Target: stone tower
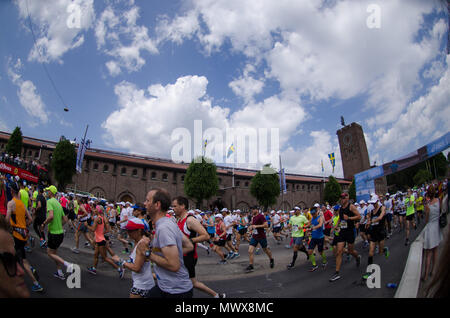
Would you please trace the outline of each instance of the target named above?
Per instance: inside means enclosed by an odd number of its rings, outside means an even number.
[[[337,131],[342,161],[344,178],[351,181],[354,175],[360,172],[371,168],[367,147],[362,127],[356,123],[349,124]]]

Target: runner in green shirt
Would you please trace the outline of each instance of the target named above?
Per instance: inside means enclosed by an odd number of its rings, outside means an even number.
[[[309,256],[308,253],[303,243],[304,234],[303,227],[309,223],[308,219],[303,215],[300,214],[301,210],[297,207],[294,207],[294,216],[291,217],[288,227],[292,230],[291,235],[294,243],[294,247],[293,258],[291,263],[287,265],[287,269],[293,268],[295,264],[299,250],[305,253],[308,260]]]
[[[417,228],[415,221],[415,207],[414,209],[415,198],[413,194],[411,189],[408,189],[407,195],[405,199],[406,213],[406,238],[405,245],[406,247],[409,243],[410,223],[412,222],[414,229],[418,229]]]
[[[71,273],[73,270],[73,264],[67,262],[59,256],[57,254],[57,250],[62,243],[64,238],[64,233],[63,226],[68,220],[67,216],[64,213],[61,204],[56,200],[55,196],[57,192],[57,188],[53,185],[45,189],[47,196],[47,218],[41,226],[41,231],[43,231],[46,224],[48,224],[48,246],[47,253],[50,258],[56,263],[57,271],[54,276],[62,280],[65,280],[65,276],[62,270],[62,265],[66,266],[67,273]]]

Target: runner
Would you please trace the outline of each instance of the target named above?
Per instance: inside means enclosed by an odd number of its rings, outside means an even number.
[[[319,208],[315,207],[310,210],[313,217],[310,223],[311,227],[311,240],[309,244],[308,249],[309,258],[312,264],[310,271],[311,273],[319,268],[316,263],[315,256],[313,253],[316,246],[320,255],[322,256],[322,267],[325,268],[327,264],[327,262],[323,247],[324,245],[324,232],[323,228],[324,224],[324,217],[319,214]]]
[[[39,292],[43,291],[42,285],[41,287],[36,276],[36,272],[26,258],[25,246],[29,236],[29,232],[27,228],[27,223],[31,222],[31,216],[19,196],[19,190],[14,182],[9,185],[12,193],[12,200],[7,203],[7,210],[6,221],[9,222],[12,228],[12,233],[17,257],[22,261],[26,273],[33,281],[32,291]]]
[[[300,213],[301,211],[297,206],[294,211],[295,215],[290,218],[288,227],[291,231],[291,235],[293,240],[293,257],[291,263],[287,265],[287,269],[292,269],[295,265],[299,250],[306,254],[307,259],[309,259],[309,255],[303,243],[304,235],[303,227],[309,223],[306,217]]]
[[[355,234],[354,230],[355,224],[354,226],[355,221],[360,220],[361,216],[354,205],[350,204],[349,199],[349,193],[341,193],[341,206],[339,210],[339,229],[340,227],[339,235],[337,241],[336,268],[335,274],[330,278],[330,282],[336,281],[341,278],[339,273],[342,262],[342,257],[344,250],[345,244],[348,243],[348,253],[352,255],[356,259],[356,264],[359,268],[361,257],[354,249]]]
[[[38,195],[36,198],[36,205],[35,212],[33,216],[33,227],[40,239],[40,247],[42,248],[46,248],[47,243],[45,239],[45,232],[40,230],[42,223],[45,221],[46,217],[46,202],[45,198],[43,194],[43,188],[40,186],[38,189]]]
[[[147,193],[145,205],[147,212],[155,226],[155,235],[152,242],[152,251],[150,255],[150,260],[155,264],[154,269],[158,284],[149,291],[148,296],[158,298],[192,298],[193,294],[193,287],[192,282],[189,278],[189,274],[183,262],[183,254],[190,252],[193,248],[192,244],[181,232],[176,224],[170,219],[166,217],[171,202],[169,193],[165,190],[161,189],[153,189]]]
[[[237,228],[236,239],[236,249],[239,254],[239,249],[241,241],[242,238],[248,242],[247,234],[248,226],[248,220],[245,212],[241,212],[238,208],[237,212],[239,216]]]
[[[222,208],[222,213],[224,213],[224,221],[226,229],[227,236],[226,239],[226,243],[225,247],[228,251],[227,259],[232,259],[240,256],[238,252],[235,248],[232,243],[232,238],[234,223],[234,219],[230,213],[225,207],[223,210]]]
[[[415,221],[415,207],[414,209],[415,198],[413,194],[411,189],[408,189],[407,195],[404,201],[405,202],[406,212],[406,238],[405,245],[406,247],[409,243],[410,226],[412,222],[412,224],[415,229],[417,228]]]
[[[404,198],[402,193],[398,194],[398,197],[396,205],[397,207],[399,219],[399,232],[401,232],[404,230],[406,230],[406,210]]]
[[[389,239],[392,234],[392,230],[393,210],[393,205],[392,200],[389,193],[386,193],[385,199],[383,204],[385,208],[386,214],[385,218],[386,232],[386,238]]]
[[[57,254],[57,250],[63,241],[64,237],[63,225],[67,222],[67,217],[64,213],[60,203],[56,199],[57,188],[53,185],[45,189],[48,198],[47,203],[47,217],[41,226],[41,231],[43,231],[45,226],[48,225],[48,244],[47,253],[50,259],[54,261],[58,271],[53,275],[62,280],[66,278],[62,271],[62,265],[65,266],[68,273],[73,271],[73,264],[67,262],[59,256]]]
[[[127,221],[126,229],[130,238],[134,240],[135,246],[131,254],[128,262],[123,263],[123,267],[132,271],[132,276],[133,284],[130,293],[130,298],[146,298],[151,290],[155,285],[153,277],[151,263],[146,255],[149,255],[151,252],[144,238],[145,226],[141,219],[133,218]]]
[[[281,232],[281,219],[280,214],[279,212],[275,213],[275,211],[272,212],[274,212],[272,217],[273,231],[274,238],[276,241],[277,245],[281,244],[280,242],[282,241]]]
[[[421,191],[416,195],[418,195],[417,199],[415,204],[416,204],[417,219],[417,223],[420,225],[422,218],[423,220],[424,214],[424,199],[422,194]]]
[[[358,211],[360,214],[361,218],[359,222],[359,225],[360,235],[363,240],[363,248],[365,248],[369,247],[369,239],[368,239],[366,226],[367,222],[367,214],[368,208],[367,203],[363,200],[361,200],[359,204],[360,204]]]
[[[213,250],[215,252],[220,256],[221,260],[221,261],[218,263],[222,265],[227,263],[226,260],[225,255],[221,252],[221,247],[225,248],[227,234],[226,233],[226,227],[223,221],[223,215],[219,213],[215,215],[215,224],[216,222],[215,231],[215,236],[213,240],[214,243]]]
[[[87,222],[90,217],[87,208],[88,210],[88,207],[90,212],[90,208],[87,203],[87,199],[83,198],[81,202],[83,202],[83,203],[79,205],[78,213],[77,217],[78,223],[75,234],[75,247],[72,247],[71,249],[73,253],[79,254],[79,240],[80,234],[84,234],[83,235],[86,241],[85,244],[86,247],[86,243],[89,246],[94,246],[95,244],[94,240],[90,237],[90,234],[87,227],[88,226]]]
[[[132,246],[132,244],[126,239],[127,237],[126,224],[128,220],[131,216],[129,215],[129,211],[128,207],[124,207],[123,201],[122,203],[121,201],[122,209],[120,215],[120,220],[118,223],[120,226],[120,228],[117,240],[122,243],[124,247],[124,249],[121,254],[129,254],[128,245]],[[126,205],[130,205],[128,201]]]
[[[378,245],[380,254],[384,254],[387,259],[389,256],[389,249],[384,246],[384,242],[386,235],[385,229],[384,218],[386,214],[385,207],[381,205],[379,199],[377,195],[373,195],[368,203],[373,204],[374,208],[368,215],[368,220],[366,226],[368,230],[370,243],[368,259],[368,265],[373,264],[373,258],[375,250],[375,246]],[[367,279],[372,273],[367,273],[363,275],[363,279]]]
[[[254,271],[253,263],[254,259],[254,251],[257,245],[259,244],[267,255],[270,261],[270,268],[274,268],[274,260],[272,256],[271,252],[267,245],[267,240],[266,236],[265,229],[269,227],[263,213],[259,213],[259,207],[255,206],[251,208],[252,214],[252,221],[251,225],[248,230],[252,232],[252,238],[250,242],[249,249],[249,265],[246,269],[247,273]]]
[[[332,239],[331,236],[331,231],[333,224],[333,214],[331,211],[331,207],[327,205],[325,208],[325,205],[323,210],[324,224],[324,233],[325,237],[324,244],[324,249],[328,251],[328,245],[331,244]]]
[[[195,278],[195,267],[198,261],[198,257],[196,245],[200,242],[207,241],[209,236],[206,230],[196,218],[188,214],[186,209],[189,205],[188,201],[185,197],[179,196],[172,201],[172,206],[177,219],[177,224],[182,233],[188,238],[194,246],[194,250],[191,252],[183,255],[183,260],[188,272],[194,288],[209,294],[215,298],[224,298],[226,294],[219,294]]]
[[[97,274],[96,268],[98,264],[98,255],[100,254],[102,258],[102,262],[106,262],[110,264],[114,268],[118,271],[119,278],[123,278],[124,274],[124,271],[122,267],[117,265],[111,258],[107,257],[106,246],[106,240],[104,235],[106,226],[106,232],[108,231],[107,227],[109,225],[105,219],[103,208],[98,204],[94,210],[95,216],[92,226],[88,226],[88,229],[94,232],[96,245],[94,255],[94,263],[92,267],[87,268],[88,272],[95,275]]]

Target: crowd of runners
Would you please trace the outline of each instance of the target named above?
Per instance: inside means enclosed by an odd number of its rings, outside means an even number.
[[[60,193],[55,186],[41,187],[28,186],[26,182],[7,176],[0,175],[0,213],[8,225],[13,237],[15,253],[13,259],[18,259],[24,272],[33,281],[32,292],[43,292],[37,271],[27,259],[27,252],[35,246],[35,241],[39,241],[39,247],[45,249],[56,270],[53,277],[63,280],[73,271],[73,264],[58,256],[58,249],[63,242],[66,231],[74,232],[75,243],[71,250],[75,254],[80,254],[80,237],[84,238],[84,247],[95,249],[92,265],[85,269],[96,276],[99,259],[107,263],[116,271],[119,279],[123,278],[125,271],[131,271],[133,284],[130,290],[130,297],[193,297],[193,287],[214,298],[223,298],[227,295],[214,290],[196,279],[195,269],[198,259],[198,248],[204,249],[209,256],[218,255],[218,266],[227,266],[228,261],[241,257],[241,242],[246,241],[248,245],[248,265],[244,272],[254,272],[254,254],[259,254],[261,250],[267,255],[270,268],[274,268],[275,260],[268,243],[268,236],[272,235],[278,248],[292,249],[292,261],[285,266],[287,271],[294,267],[300,250],[311,264],[309,271],[314,272],[321,266],[325,269],[328,264],[325,250],[332,250],[336,263],[329,281],[333,282],[341,278],[340,270],[344,257],[348,261],[354,258],[357,268],[364,262],[355,247],[355,240],[359,235],[363,241],[362,248],[369,251],[366,265],[372,264],[375,257],[389,257],[390,251],[385,241],[393,235],[403,235],[405,247],[409,244],[412,231],[428,217],[429,205],[437,199],[440,204],[447,191],[447,180],[437,184],[427,184],[393,194],[372,194],[368,201],[353,202],[347,193],[342,193],[338,203],[334,205],[316,203],[310,208],[295,207],[292,211],[263,211],[257,206],[250,207],[248,211],[221,209],[212,211],[190,210],[188,198],[180,196],[173,198],[163,189],[156,189],[149,192],[144,203],[110,202],[82,195]],[[115,254],[112,248],[113,243],[121,245],[121,253]],[[38,239],[30,232],[32,226]],[[2,253],[3,264],[7,253]],[[362,278],[367,279],[368,272]]]

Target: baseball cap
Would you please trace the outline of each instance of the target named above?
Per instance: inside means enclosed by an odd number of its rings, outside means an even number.
[[[144,223],[139,219],[137,218],[133,218],[129,219],[125,228],[127,229],[125,230],[130,230],[145,229]]]
[[[338,205],[336,205],[332,208],[336,211],[339,210],[340,206]]]
[[[365,204],[367,203],[363,200],[362,200],[358,203],[361,204]]]
[[[57,192],[57,188],[53,185],[50,186],[44,189],[45,191],[49,191],[53,193],[54,194],[58,193]]]
[[[295,205],[294,210],[302,210],[297,206],[296,207]]]
[[[223,215],[219,213],[220,214],[216,214],[215,217],[218,218],[222,218],[223,220]]]
[[[223,212],[227,212],[229,210],[226,208],[224,208],[220,211]]]
[[[319,205],[321,204],[318,203],[314,204],[315,209],[316,208],[319,208],[321,206]]]
[[[367,202],[371,203],[375,203],[379,200],[378,196],[374,194],[375,195],[372,195],[371,199]]]

